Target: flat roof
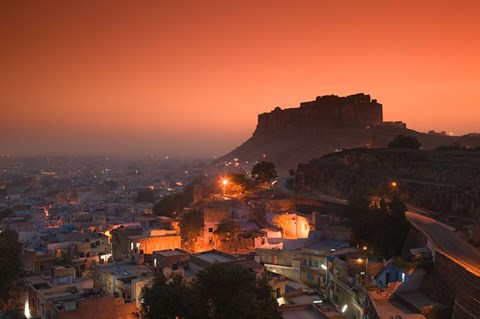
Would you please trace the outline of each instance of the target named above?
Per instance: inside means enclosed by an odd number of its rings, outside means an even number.
[[[207,253],[203,253],[194,255],[196,257],[213,264],[214,263],[219,263],[233,261],[237,259],[236,257],[212,252],[205,252]]]
[[[167,257],[183,255],[187,254],[188,255],[189,253],[185,251],[176,249],[174,250],[167,250],[153,251],[154,254],[161,255]]]

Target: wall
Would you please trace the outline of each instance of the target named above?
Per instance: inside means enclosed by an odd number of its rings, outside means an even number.
[[[333,128],[340,128],[344,127],[353,128],[357,127],[364,128],[367,126],[376,126],[382,124],[383,120],[382,105],[373,100],[371,101],[369,95],[359,94],[344,97],[340,97],[332,95],[317,97],[315,101],[305,102],[301,103],[300,108],[294,108],[282,110],[278,107],[269,113],[259,114],[257,128],[253,136],[278,135],[282,135],[282,132],[288,132],[289,136],[305,136],[318,135]]]
[[[444,255],[437,251],[434,266],[435,272],[438,273],[451,289],[456,293],[456,297],[453,312],[456,319],[480,318],[480,302],[479,298],[480,294],[480,277],[474,275],[473,273],[469,272]]]
[[[56,311],[56,319],[89,319],[93,318],[98,319],[132,319],[132,314],[135,310],[135,303],[131,302],[129,303],[125,303],[122,298],[114,298],[114,296],[107,296],[103,297],[79,300],[77,309],[69,311]]]

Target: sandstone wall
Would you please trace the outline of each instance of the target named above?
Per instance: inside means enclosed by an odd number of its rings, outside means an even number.
[[[301,107],[282,110],[278,107],[269,113],[263,113],[258,116],[258,124],[254,136],[271,135],[280,136],[286,133],[291,137],[312,136],[319,135],[331,129],[352,128],[358,127],[361,128],[380,125],[383,121],[382,105],[376,102],[376,100],[371,101],[369,95],[359,94],[344,97],[340,97],[331,95],[319,97],[314,101],[301,103]]]
[[[453,311],[456,318],[460,319],[475,318],[480,318],[480,278],[469,272],[442,254],[437,251],[435,261],[435,270],[447,284],[456,294],[456,297]]]

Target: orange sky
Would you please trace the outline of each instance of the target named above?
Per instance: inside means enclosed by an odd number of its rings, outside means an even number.
[[[480,131],[480,1],[437,1],[301,0],[191,1],[75,1],[0,1],[0,153],[10,152],[19,155],[93,154],[97,155],[150,154],[177,156],[201,156],[222,155],[248,138],[255,129],[257,114],[272,110],[275,106],[296,107],[301,101],[312,100],[318,95],[332,94],[343,95],[366,92],[383,104],[385,120],[403,120],[412,128],[423,131],[430,129],[452,131],[459,134]]]

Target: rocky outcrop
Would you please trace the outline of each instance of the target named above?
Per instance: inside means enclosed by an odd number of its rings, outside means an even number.
[[[325,193],[343,197],[348,196],[362,188],[371,188],[380,195],[387,195],[397,190],[404,198],[409,203],[447,215],[458,215],[476,221],[480,216],[480,152],[459,150],[455,151],[424,151],[389,149],[356,149],[327,155],[308,164],[300,164],[297,170],[295,187],[302,189],[315,189]],[[391,186],[392,181],[396,181],[396,187]]]
[[[275,163],[280,174],[285,174],[289,169],[294,168],[300,163],[309,161],[335,151],[360,147],[374,148],[379,147],[384,147],[396,136],[400,134],[413,136],[420,140],[424,149],[432,149],[441,145],[449,145],[455,142],[472,147],[480,147],[480,136],[473,134],[462,137],[456,137],[439,134],[426,134],[407,129],[405,124],[401,122],[383,122],[383,106],[368,95],[360,93],[344,97],[330,95],[318,97],[313,101],[301,103],[299,108],[282,109],[278,107],[272,111],[258,115],[258,124],[251,138],[228,154],[219,159],[217,163],[227,163],[237,159],[242,163],[253,163],[257,160],[267,160]]]

